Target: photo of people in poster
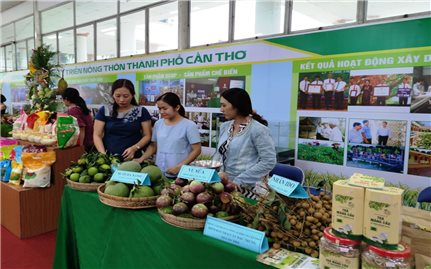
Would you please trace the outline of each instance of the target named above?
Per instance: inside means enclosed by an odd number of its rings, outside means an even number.
[[[323,163],[339,165],[343,165],[344,147],[344,143],[342,142],[327,141],[323,140],[303,139],[298,139],[298,150],[297,157],[299,160],[303,160]]]
[[[75,88],[79,91],[80,95],[85,101],[87,105],[98,105],[109,104],[113,102],[111,95],[111,87],[112,83],[85,83],[83,84],[73,84],[68,86],[74,88]]]
[[[217,78],[206,78],[186,79],[186,107],[207,107],[220,108],[220,97],[222,93],[226,90],[230,88],[238,88],[245,89],[245,77],[221,77]]]
[[[298,110],[330,110],[343,111],[347,110],[347,100],[348,80],[350,75],[348,71],[335,71],[333,72],[323,72],[301,73],[299,74],[298,95]]]
[[[183,79],[176,80],[161,80],[139,81],[139,86],[140,84],[139,105],[154,106],[158,97],[159,96],[167,92],[172,92],[178,95],[182,103],[184,103],[184,97],[183,99],[185,80]]]
[[[411,102],[412,88],[412,81],[413,77],[412,72],[412,68],[397,68],[393,69],[360,70],[351,71],[348,86],[349,106],[410,106]]]
[[[298,137],[303,139],[324,140],[338,142],[343,142],[344,140],[345,129],[346,121],[344,118],[333,118],[311,117],[299,117],[299,130]]]
[[[20,87],[15,87],[11,89],[11,92],[12,98],[11,102],[15,102],[17,103],[22,102],[26,102],[27,100],[27,95],[29,90],[28,87],[24,86]]]
[[[210,134],[210,121],[211,115],[210,113],[198,112],[186,112],[186,117],[196,123],[197,126],[200,134],[202,146],[208,147],[209,146]]]
[[[412,100],[410,109],[411,113],[431,113],[431,71],[430,67],[426,67],[422,66],[423,67],[415,67],[413,70],[413,77],[412,96],[411,94]]]
[[[406,141],[407,121],[386,120],[364,119],[350,119],[349,125],[348,136],[347,166],[369,169],[403,173],[404,155]]]
[[[431,121],[412,121],[411,124],[410,141],[410,145],[408,165],[408,174],[416,175],[421,176],[431,177]]]

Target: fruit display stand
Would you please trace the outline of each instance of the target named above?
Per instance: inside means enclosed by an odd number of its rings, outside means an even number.
[[[203,235],[201,231],[186,230],[172,226],[163,222],[156,209],[132,210],[114,208],[100,203],[97,193],[75,191],[66,185],[63,195],[58,229],[55,255],[53,268],[187,268],[267,268],[269,267],[256,261],[257,253],[252,252]]]
[[[62,175],[65,169],[69,166],[71,161],[76,161],[84,152],[84,148],[81,146],[63,149],[53,149],[56,153],[56,160],[51,169],[51,186],[47,188],[26,188],[2,182],[1,183],[1,225],[20,238],[26,238],[52,231],[57,229],[58,217],[60,209],[60,204],[65,182]]]

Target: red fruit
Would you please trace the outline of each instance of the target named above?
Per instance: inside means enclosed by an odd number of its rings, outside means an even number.
[[[184,188],[183,186],[181,191],[182,193],[189,192],[190,192],[190,186],[189,185],[185,185]]]
[[[192,207],[191,212],[192,216],[199,218],[203,218],[202,219],[206,217],[208,213],[208,208],[203,204],[198,203]]]
[[[190,205],[195,203],[195,195],[193,193],[189,192],[186,192],[182,194],[181,197],[180,197],[183,202]]]
[[[232,182],[230,182],[226,184],[225,187],[225,191],[230,192],[232,192],[236,190],[236,185]]]
[[[172,209],[173,209],[173,214],[177,216],[188,212],[189,209],[188,208],[186,204],[182,202],[179,202],[174,205]]]
[[[201,192],[203,193],[199,193],[196,197],[196,202],[199,203],[205,204],[212,201],[213,197],[210,193],[206,192]]]
[[[162,208],[166,207],[171,206],[172,202],[172,198],[170,196],[166,195],[161,195],[161,196],[157,198],[156,203],[157,208]]]
[[[175,183],[177,185],[182,187],[186,185],[187,185],[188,181],[188,180],[180,178],[176,178]]]
[[[224,185],[228,184],[230,182],[226,177],[222,177],[221,179],[221,183]]]
[[[222,203],[227,204],[231,202],[232,201],[232,197],[230,193],[226,192],[222,192],[219,196]]]
[[[201,182],[197,181],[192,181],[189,188],[191,192],[197,194],[203,192],[205,189],[204,185]]]
[[[172,189],[168,188],[164,188],[161,192],[161,195],[167,195],[173,197],[174,195],[174,191]]]

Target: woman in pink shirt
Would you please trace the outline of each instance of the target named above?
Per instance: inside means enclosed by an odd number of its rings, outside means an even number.
[[[91,150],[94,145],[93,142],[93,118],[90,113],[90,111],[82,97],[80,96],[78,91],[74,88],[67,88],[62,94],[63,101],[65,105],[68,109],[67,111],[68,115],[73,116],[77,119],[80,130],[80,143],[85,146],[86,151]]]

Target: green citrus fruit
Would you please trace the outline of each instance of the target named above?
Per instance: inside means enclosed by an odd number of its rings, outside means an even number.
[[[96,162],[99,166],[100,165],[105,164],[105,162],[104,158],[101,158],[101,157],[97,159]]]
[[[82,170],[82,167],[78,166],[77,167],[73,167],[72,169],[73,173],[78,173],[82,172],[83,168]]]
[[[69,179],[72,181],[77,182],[79,180],[80,174],[78,173],[73,173],[71,174]]]
[[[96,182],[104,182],[105,175],[102,173],[98,173],[93,176],[93,180]]]
[[[88,174],[89,176],[93,176],[97,174],[98,173],[98,169],[95,167],[91,167],[89,168],[88,169]]]

